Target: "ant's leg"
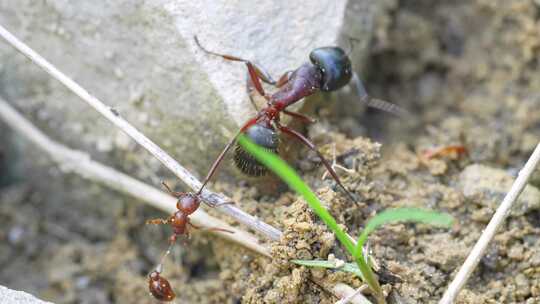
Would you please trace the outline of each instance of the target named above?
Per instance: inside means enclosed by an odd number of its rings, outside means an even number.
[[[277,88],[281,88],[284,85],[289,81],[290,77],[293,72],[292,70],[285,72],[279,79],[276,83],[275,85]]]
[[[276,82],[266,70],[259,65],[256,64],[251,61],[235,56],[226,54],[222,54],[211,51],[203,47],[199,41],[197,36],[194,36],[194,39],[198,47],[206,53],[212,55],[221,57],[226,60],[233,61],[244,62],[242,63],[248,64],[249,63],[252,67],[257,76],[263,81],[271,85],[276,85]]]
[[[233,145],[236,141],[237,138],[240,133],[244,131],[249,127],[255,124],[259,118],[260,116],[261,115],[257,115],[256,117],[250,120],[237,132],[217,158],[212,165],[199,190],[196,194],[198,196],[202,193],[203,189],[215,173],[221,162],[228,151]]]
[[[246,86],[246,90],[248,94],[250,101],[257,112],[259,111],[259,109],[256,103],[255,104],[256,95],[257,97],[255,87],[251,78],[249,72],[247,73]],[[263,78],[260,79],[262,80],[276,87],[276,88],[280,88],[286,84],[289,80],[290,76],[291,75],[293,71],[288,71],[282,75],[277,82],[273,81],[273,83],[268,82]]]
[[[195,229],[204,229],[201,227],[196,225],[191,223],[192,222],[188,222],[189,225]]]
[[[233,145],[236,141],[236,139],[239,133],[237,133],[229,142],[224,149],[217,158],[212,165],[199,190],[196,194],[197,196],[201,194],[204,188],[213,176],[227,152]]]
[[[334,179],[338,184],[347,194],[355,203],[357,201],[352,194],[344,187],[340,180],[338,176],[330,164],[318,150],[314,144],[300,133],[290,128],[281,125],[277,125],[278,129],[283,132],[297,139],[313,151],[317,153],[323,164]]]
[[[165,224],[163,225],[169,224],[169,219],[163,219],[159,218],[157,219],[152,219],[148,220],[145,222],[147,225],[150,224],[156,225],[160,225]]]
[[[308,116],[304,115],[300,113],[290,111],[286,110],[283,110],[282,113],[283,113],[299,120],[305,123],[315,123],[316,121],[316,120]]]
[[[258,112],[260,110],[255,102],[256,97],[256,93],[255,87],[248,71],[247,75],[246,86],[246,90],[251,103],[256,111]],[[276,88],[280,88],[286,84],[287,84],[293,71],[287,71],[281,76],[277,82],[273,81],[273,83],[272,83],[265,81],[262,77],[261,80],[262,80],[276,87]]]
[[[199,229],[205,231],[219,231],[231,233],[235,233],[232,231],[227,229],[219,228],[216,227],[203,229],[202,227],[195,225],[190,222],[189,221],[189,225],[195,229]]]
[[[178,192],[172,191],[170,187],[163,181],[161,183],[166,189],[168,193],[174,197],[179,198],[186,194],[183,192]]]
[[[352,79],[357,91],[357,93],[361,100],[363,102],[369,107],[376,108],[383,111],[399,116],[405,116],[409,115],[409,112],[403,108],[389,102],[379,99],[373,98],[369,96],[363,84],[357,74],[353,73]]]
[[[274,85],[276,82],[264,69],[250,61],[242,58],[230,55],[225,54],[221,54],[210,51],[204,48],[200,43],[196,35],[194,39],[199,48],[208,54],[221,57],[226,60],[242,62],[246,64],[251,79],[258,93],[266,98],[268,98],[261,84],[261,80],[267,83]]]
[[[259,112],[259,109],[256,103],[255,104],[255,99],[257,95],[255,93],[255,88],[251,79],[251,78],[248,73],[246,81],[246,90],[251,103],[254,108],[256,112]]]

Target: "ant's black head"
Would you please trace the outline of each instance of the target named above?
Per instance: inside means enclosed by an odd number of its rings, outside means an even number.
[[[350,80],[352,76],[352,68],[350,60],[345,52],[340,47],[322,47],[313,50],[310,54],[310,59],[313,64],[320,68],[322,75],[321,91],[333,91],[339,89],[347,84]]]

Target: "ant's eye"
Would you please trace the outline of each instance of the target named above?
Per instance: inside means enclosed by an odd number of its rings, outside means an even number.
[[[352,69],[350,60],[345,52],[340,47],[321,47],[313,50],[310,54],[310,61],[322,71],[322,78],[321,91],[333,91],[339,89],[344,86],[350,81],[352,74]]]

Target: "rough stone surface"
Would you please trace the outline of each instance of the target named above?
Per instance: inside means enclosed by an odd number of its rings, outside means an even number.
[[[514,181],[516,179],[503,170],[476,164],[466,167],[460,175],[459,181],[459,185],[465,197],[472,200],[477,203],[495,210],[502,201]],[[512,210],[511,214],[518,217],[528,211],[540,208],[540,191],[535,187],[527,185],[521,194]]]
[[[197,35],[207,48],[255,60],[264,66],[275,77],[307,60],[309,51],[318,46],[340,44],[349,49],[348,36],[359,39],[351,55],[358,68],[370,37],[378,6],[377,1],[364,0],[327,2],[322,0],[302,1],[177,1],[164,0],[143,2],[130,0],[121,1],[93,2],[8,0],[0,2],[0,21],[5,27],[98,97],[115,108],[132,123],[170,152],[182,163],[204,172],[235,129],[252,111],[245,90],[245,68],[243,64],[227,62],[205,54],[196,47],[192,36]],[[14,104],[33,120],[59,140],[75,146],[103,153],[113,153],[140,163],[142,154],[132,155],[134,145],[80,100],[8,46],[3,41],[0,45],[0,94]]]
[[[4,304],[54,304],[50,302],[43,301],[37,298],[30,294],[20,291],[12,290],[0,285],[0,302]]]

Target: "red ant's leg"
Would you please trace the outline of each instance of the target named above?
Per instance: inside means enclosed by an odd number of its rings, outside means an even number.
[[[227,229],[219,228],[216,227],[203,229],[202,227],[195,225],[190,222],[189,225],[195,229],[199,229],[205,231],[219,231],[231,233],[233,233],[235,232]]]
[[[316,121],[316,120],[308,116],[304,115],[300,113],[290,111],[286,110],[283,110],[282,113],[283,113],[299,120],[305,123],[315,123]]]
[[[211,178],[212,178],[224,157],[228,151],[234,144],[235,143],[238,136],[241,132],[243,132],[249,127],[255,124],[259,118],[260,116],[261,115],[257,115],[255,118],[251,119],[237,132],[217,158],[212,165],[199,190],[196,194],[197,196],[201,194],[204,188]]]
[[[288,71],[283,74],[276,83],[275,85],[277,88],[281,88],[283,86],[289,81],[290,77],[293,72],[292,70],[290,71]]]
[[[257,112],[260,110],[255,102],[256,95],[255,90],[256,92],[255,87],[248,71],[247,75],[246,86],[246,90],[248,94],[250,101]],[[293,71],[288,71],[282,75],[276,83],[275,81],[269,82],[261,77],[261,80],[274,86],[277,88],[281,88],[283,86],[289,81],[290,75],[291,75]]]
[[[145,223],[148,225],[148,224],[159,225],[164,225],[169,224],[169,220],[167,219],[163,219],[160,218],[156,219],[151,219],[146,221]]]
[[[204,188],[213,176],[224,157],[228,151],[233,145],[235,143],[238,136],[240,132],[238,132],[229,142],[224,149],[217,158],[212,165],[199,190],[196,194],[197,196],[201,194]]]
[[[248,60],[238,57],[230,55],[213,52],[206,49],[201,45],[196,35],[194,39],[199,48],[208,54],[221,57],[226,60],[243,62],[247,66],[250,78],[258,93],[268,99],[268,97],[265,92],[260,81],[263,81],[270,84],[275,85],[276,81],[261,67]]]
[[[344,187],[335,171],[333,169],[330,164],[318,150],[314,144],[308,139],[300,133],[288,127],[277,124],[278,129],[283,132],[297,139],[313,151],[317,153],[323,164],[334,179],[342,189],[346,192],[350,199],[356,202],[356,200],[352,194]]]
[[[255,102],[256,97],[258,94],[256,96],[255,89],[255,88],[251,79],[248,72],[246,83],[246,90],[251,103],[254,108],[256,112],[259,112],[259,109],[256,103]]]
[[[185,192],[178,192],[172,191],[170,187],[163,181],[161,183],[166,189],[168,193],[174,197],[179,198],[184,195],[185,195]]]

